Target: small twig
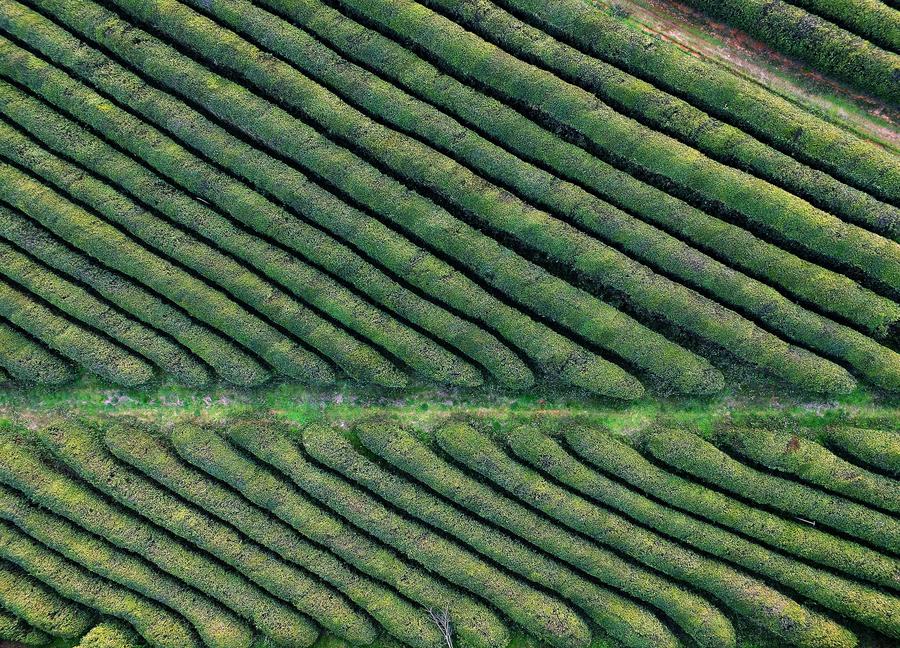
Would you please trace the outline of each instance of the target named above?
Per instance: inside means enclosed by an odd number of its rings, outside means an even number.
[[[438,611],[429,607],[428,612],[431,619],[439,629],[443,635],[447,648],[453,648],[453,644],[450,615],[448,607]]]

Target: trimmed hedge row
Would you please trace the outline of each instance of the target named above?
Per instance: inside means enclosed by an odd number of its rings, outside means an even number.
[[[96,37],[154,78],[186,96],[194,96],[201,86],[217,85],[200,100],[206,108],[261,141],[267,141],[269,128],[310,148],[314,157],[343,158],[361,179],[368,176],[381,188],[377,197],[368,196],[371,207],[387,207],[402,226],[458,261],[511,299],[608,350],[685,393],[709,393],[721,389],[722,377],[707,361],[682,348],[604,302],[558,278],[423,197],[405,190],[402,185],[347,149],[343,149],[285,111],[271,110],[271,105],[237,84],[216,81],[221,78],[187,58],[173,59],[177,55],[166,47],[125,47],[106,32]],[[120,7],[232,73],[241,75],[269,96],[301,112],[336,139],[364,152],[368,159],[391,170],[398,177],[442,198],[459,210],[482,220],[488,227],[508,232],[539,231],[547,215],[530,207],[511,194],[488,183],[452,159],[363,115],[287,64],[277,60],[241,38],[171,0],[135,3],[121,0]],[[569,262],[571,243],[551,245],[541,241],[541,252]],[[610,368],[615,381],[624,377]],[[172,63],[160,65],[162,55]]]
[[[802,59],[815,69],[840,80],[864,92],[869,93],[892,105],[900,105],[900,56],[882,49],[852,33],[800,8],[779,0],[686,0],[688,4],[751,34],[783,53]]]
[[[863,464],[891,474],[895,477],[900,477],[900,435],[894,432],[838,426],[823,429],[823,436],[826,444],[836,448]]]
[[[486,0],[462,4],[441,0],[427,0],[425,4],[438,8],[468,29],[523,59],[553,72],[562,78],[595,94],[617,110],[702,152],[715,160],[748,172],[807,200],[838,217],[900,241],[900,209],[884,203],[778,151],[736,128],[712,117],[688,103],[656,88],[652,85],[598,59],[588,56],[522,21]]]
[[[332,430],[321,426],[306,429],[303,434],[303,446],[313,458],[378,495],[395,506],[468,545],[476,551],[540,586],[548,588],[580,608],[605,631],[625,645],[633,647],[674,647],[679,645],[677,639],[648,611],[608,590],[597,586],[563,565],[528,547],[520,541],[470,517],[463,512],[403,478],[383,469],[360,453],[344,438]]]
[[[63,597],[8,562],[0,561],[0,607],[14,614],[25,623],[38,630],[53,636],[71,639],[81,636],[90,626],[93,620],[92,613],[80,605]]]
[[[299,296],[392,353],[421,374],[437,381],[473,386],[482,380],[476,369],[367,302],[325,274],[233,225],[229,221],[172,187],[142,165],[44,106],[35,105],[25,117],[28,123],[25,127],[45,144],[124,188],[140,200],[248,262]],[[239,203],[246,221],[251,213],[258,218],[272,213],[290,237],[306,237],[306,253],[314,262],[322,256],[336,255],[329,269],[350,272],[355,264],[363,264],[371,270],[365,278],[399,287],[364,261],[313,228],[304,225],[227,175],[204,163],[167,137],[124,111],[110,109],[108,117],[112,128],[104,131],[110,139],[127,148],[147,164],[155,161],[175,178],[187,178],[190,190],[204,188],[203,197],[235,212]],[[382,385],[399,386],[406,378],[362,346],[353,352],[354,341],[345,352],[348,369],[358,377],[366,377]]]
[[[356,431],[362,444],[372,452],[400,470],[481,518],[502,528],[597,579],[661,610],[701,646],[733,646],[735,641],[731,622],[709,602],[657,573],[623,559],[599,545],[560,527],[510,498],[477,481],[447,462],[409,434],[377,421],[358,424]]]
[[[437,441],[445,452],[515,496],[554,519],[670,576],[685,582],[722,602],[729,610],[799,646],[816,646],[818,640],[828,636],[828,646],[854,646],[853,636],[825,619],[809,613],[797,603],[773,590],[760,581],[719,561],[688,549],[560,487],[547,480],[538,473],[512,460],[487,437],[470,428],[452,426],[437,430]]]
[[[0,609],[0,641],[7,642],[11,642],[15,644],[30,647],[43,647],[52,643],[53,639],[50,635],[36,628],[33,628],[20,618],[4,610]]]
[[[243,617],[252,621],[257,629],[285,647],[307,648],[314,643],[318,635],[316,628],[294,609],[266,594],[243,577],[227,569],[204,553],[187,549],[171,534],[111,503],[92,489],[64,474],[59,466],[51,465],[8,433],[0,436],[0,482],[23,493],[36,503],[70,520],[121,548],[141,555],[161,569],[213,598]]]
[[[0,485],[0,518],[10,522],[42,544],[82,567],[96,574],[161,604],[183,616],[195,629],[204,644],[212,648],[248,648],[253,640],[250,628],[230,612],[176,579],[160,573],[140,557],[120,550],[103,539],[89,533],[55,514],[40,510],[13,490]]]
[[[622,512],[638,522],[710,555],[739,566],[768,580],[790,589],[830,610],[889,635],[900,637],[900,627],[896,622],[900,609],[900,599],[871,586],[831,574],[751,542],[740,536],[657,503],[607,478],[578,461],[554,440],[527,428],[520,428],[510,433],[507,441],[514,454],[538,471],[545,473],[588,499]],[[753,607],[732,597],[729,602],[733,609],[738,609],[754,624],[792,643],[809,646],[856,646],[856,639],[853,634],[819,613],[810,609],[770,586],[762,585],[758,594],[761,605]],[[792,624],[796,627],[786,631],[785,626]]]
[[[95,575],[76,564],[47,549],[8,523],[0,520],[0,557],[12,562],[65,596],[104,614],[120,618],[133,625],[152,648],[203,648],[203,644],[184,620],[177,615],[133,592]]]
[[[618,66],[690,102],[709,113],[752,133],[762,140],[818,168],[823,167],[831,174],[896,205],[900,200],[900,161],[876,145],[814,115],[751,80],[742,77],[713,62],[687,54],[678,45],[638,30],[579,0],[560,0],[550,3],[539,0],[500,0],[518,14],[530,16],[549,31],[586,52]]]
[[[167,338],[137,322],[77,285],[70,282],[0,240],[0,272],[27,291],[38,296],[93,329],[102,331],[121,344],[151,361],[159,368],[177,377],[188,385],[199,386],[209,383],[210,376],[204,365],[188,352]]]
[[[900,544],[900,520],[864,506],[786,479],[759,472],[736,461],[711,444],[693,434],[672,430],[663,430],[651,434],[646,441],[647,450],[658,460],[732,493],[800,518],[815,521],[890,551],[896,551]]]
[[[154,328],[167,332],[211,367],[219,377],[233,384],[254,386],[269,380],[270,374],[262,365],[228,340],[204,325],[194,321],[179,308],[169,304],[125,277],[106,268],[67,246],[36,223],[24,216],[0,205],[0,237],[4,238],[56,270],[88,285],[104,297]],[[0,104],[6,88],[12,87],[0,81]]]
[[[235,488],[251,501],[274,514],[310,540],[321,544],[361,571],[388,584],[403,595],[427,608],[448,609],[452,616],[457,638],[462,645],[474,648],[504,648],[509,640],[509,632],[492,611],[427,572],[397,556],[392,549],[384,547],[347,523],[341,518],[315,504],[290,481],[237,451],[228,441],[207,431],[197,430],[191,439],[179,434],[172,439],[178,454],[185,460]],[[267,427],[257,426],[250,433],[260,437],[260,443],[284,445],[289,441]],[[436,628],[422,638],[424,645],[433,648],[443,641]]]
[[[755,508],[710,488],[682,478],[657,467],[630,446],[607,434],[583,428],[573,428],[565,433],[566,442],[579,456],[592,465],[652,497],[695,516],[700,517],[810,562],[826,566],[852,577],[865,579],[882,586],[897,589],[900,577],[895,560],[854,542],[839,538],[803,523],[783,519],[769,512]]]
[[[7,10],[0,19],[13,15],[23,18],[14,33],[50,56],[55,61],[72,69],[129,105],[149,119],[166,128],[210,158],[228,163],[229,168],[244,176],[371,256],[411,283],[466,315],[489,325],[505,339],[519,348],[545,371],[575,385],[594,391],[627,398],[638,398],[644,391],[632,378],[619,385],[607,383],[609,364],[565,338],[491,296],[463,275],[372,218],[338,200],[309,183],[292,168],[244,144],[179,102],[158,92],[95,50],[91,50],[39,15],[18,5]],[[17,64],[4,68],[16,81],[33,88],[42,88],[44,77],[53,73],[52,67],[20,50],[17,54]],[[508,362],[506,358],[516,359],[506,351],[504,356],[489,359],[488,366],[524,380],[521,361]],[[62,109],[81,104],[68,99],[79,90],[70,83],[64,92],[45,92],[44,97]],[[345,183],[353,182],[342,170],[325,177],[342,178]],[[93,109],[90,116],[102,120],[102,110]],[[469,348],[478,341],[457,338]],[[354,185],[359,192],[366,186]]]
[[[235,298],[291,332],[306,343],[318,349],[348,371],[362,374],[370,379],[380,374],[386,374],[388,384],[393,385],[397,379],[406,379],[389,362],[372,349],[317,315],[303,304],[237,261],[169,223],[107,184],[88,175],[79,167],[56,156],[27,137],[0,122],[0,140],[8,146],[4,156],[28,168],[77,200],[93,209],[110,223],[123,228],[141,244],[154,249],[151,254],[164,255],[205,277],[210,283],[220,286]],[[304,351],[307,368],[313,379],[328,381],[334,378],[331,368],[314,354]],[[184,218],[197,217],[198,211],[205,216],[203,205],[196,204]],[[278,269],[282,279],[292,269],[289,261]],[[239,241],[247,250],[253,246],[253,241]]]
[[[845,29],[887,50],[900,51],[900,12],[879,0],[790,0],[790,4],[801,7],[825,19],[833,22]]]
[[[143,648],[141,640],[129,626],[116,622],[106,621],[95,626],[83,637],[75,648]]]
[[[369,618],[355,609],[350,602],[309,574],[275,557],[228,525],[215,519],[200,508],[187,504],[166,489],[147,479],[114,457],[103,445],[100,430],[91,430],[78,424],[60,423],[42,427],[37,434],[58,459],[101,492],[156,524],[229,565],[275,597],[288,602],[301,612],[309,615],[332,633],[355,644],[366,645],[375,640],[376,632]]]
[[[614,233],[611,237],[642,259],[696,283],[719,284],[715,293],[746,308],[774,327],[819,349],[853,348],[850,362],[882,384],[900,389],[900,354],[893,357],[897,368],[892,372],[885,367],[892,352],[849,330],[835,326],[803,310],[774,292],[645,225],[578,188],[524,162],[480,137],[432,107],[415,99],[325,48],[307,34],[242,0],[215,3],[208,11],[229,26],[260,42],[343,95],[350,97],[352,103],[405,132],[413,132],[489,176],[500,176],[504,185],[511,186],[534,203],[582,224],[603,223],[598,229]],[[796,349],[734,312],[657,273],[551,215],[519,204],[520,217],[504,218],[501,225],[488,218],[494,226],[563,264],[570,265],[589,282],[619,291],[654,318],[662,318],[808,391],[845,390],[851,383],[846,374],[828,362]],[[469,173],[467,182],[458,182],[486,194],[491,185]],[[844,341],[833,344],[822,340],[835,334]],[[716,273],[717,282],[707,279],[709,272]]]
[[[341,591],[375,619],[392,635],[411,645],[436,646],[439,642],[426,615],[392,591],[350,569],[344,562],[301,538],[296,531],[253,504],[237,493],[184,462],[170,445],[138,427],[117,425],[106,429],[103,442],[114,455],[194,504],[226,521],[248,537],[266,547],[287,561],[301,565]],[[198,444],[202,446],[209,433],[191,425],[177,426],[172,433],[181,445]]]
[[[534,636],[554,646],[565,648],[589,645],[591,638],[590,630],[584,622],[563,600],[548,595],[521,582],[424,525],[386,508],[368,494],[339,477],[319,469],[306,459],[299,448],[290,441],[285,449],[276,455],[258,439],[250,439],[245,428],[229,428],[228,435],[250,452],[264,454],[260,458],[272,464],[304,490],[346,519],[426,568],[489,602]]]
[[[305,27],[363,67],[372,68],[410,93],[447,111],[476,131],[486,133],[510,151],[551,169],[555,175],[586,187],[613,204],[689,241],[707,254],[756,277],[761,277],[790,293],[853,322],[882,338],[894,322],[900,320],[900,306],[866,289],[846,277],[806,261],[771,244],[734,225],[711,216],[658,189],[632,177],[552,133],[506,105],[456,80],[391,40],[352,21],[317,0],[264,0],[265,4]],[[627,233],[638,226],[637,241],[668,240],[639,221],[623,219],[620,211],[604,210],[604,219],[582,217],[581,224],[591,231],[611,239],[651,264],[680,258],[674,247],[662,248],[651,257],[652,247],[646,251]],[[704,281],[715,272],[713,265],[705,264],[703,271],[678,275],[693,282]],[[708,289],[734,300],[738,296],[721,293],[727,284],[705,283]],[[693,264],[702,261],[702,255],[694,253]]]
[[[176,302],[193,315],[209,323],[256,352],[284,374],[294,378],[325,382],[333,380],[332,371],[316,357],[244,309],[228,297],[135,242],[118,230],[62,197],[47,187],[4,164],[4,176],[14,181],[2,183],[3,194],[13,206],[30,216],[56,235],[107,265],[134,278]]]
[[[68,320],[28,294],[22,292],[0,279],[0,313],[16,325],[62,355],[116,384],[127,386],[138,386],[154,378],[154,370],[152,366],[123,348],[88,329]],[[17,182],[20,175],[16,172],[6,174],[12,168],[0,162],[0,198],[6,195],[6,187]]]
[[[896,290],[900,288],[900,244],[853,225],[849,225],[781,189],[738,170],[713,161],[697,151],[612,110],[591,94],[520,60],[436,14],[408,0],[342,0],[367,17],[428,52],[461,77],[492,87],[494,92],[541,114],[545,120],[572,130],[631,170],[654,175],[658,184],[675,187],[707,205],[716,205],[735,212],[761,229],[795,245],[849,267]]]
[[[13,327],[11,322],[0,317],[0,365],[8,371],[16,380],[46,385],[60,385],[74,380],[77,375],[76,370],[66,361],[24,335],[21,331]]]
[[[855,499],[868,505],[900,515],[900,483],[858,467],[842,459],[816,443],[793,435],[773,430],[743,428],[727,430],[717,437],[717,444],[748,460],[774,471],[785,473],[835,493]]]

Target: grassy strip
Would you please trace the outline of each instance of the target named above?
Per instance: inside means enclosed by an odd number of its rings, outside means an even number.
[[[207,594],[244,618],[251,620],[257,629],[284,647],[306,648],[314,643],[318,634],[316,628],[294,609],[264,593],[244,578],[203,553],[185,548],[173,535],[114,505],[84,484],[69,477],[25,445],[24,441],[8,432],[0,437],[0,482],[23,493],[36,503],[70,520],[121,548],[141,555],[164,571]]]
[[[40,428],[38,435],[60,461],[104,494],[222,561],[273,595],[292,604],[296,609],[313,618],[334,634],[356,644],[367,645],[375,639],[375,630],[367,616],[357,611],[349,602],[306,572],[277,559],[228,525],[217,520],[201,509],[187,504],[166,489],[147,479],[114,457],[103,445],[100,430],[91,430],[86,425],[60,423]]]
[[[651,614],[641,607],[607,590],[600,588],[568,568],[489,526],[474,519],[420,487],[383,469],[360,453],[343,437],[323,426],[305,429],[303,436],[304,449],[315,459],[380,496],[400,509],[439,529],[521,576],[553,591],[580,608],[607,633],[630,647],[673,647],[679,645],[677,639]]]
[[[484,181],[463,166],[414,139],[390,129],[360,113],[286,63],[274,60],[255,46],[171,0],[156,0],[140,3],[123,0],[117,3],[125,10],[231,72],[242,76],[269,96],[300,111],[330,135],[346,142],[402,179],[441,197],[443,201],[481,220],[481,225],[507,232],[538,231],[547,215],[521,202],[518,198]],[[290,131],[333,158],[350,154],[355,174],[377,173],[385,192],[377,202],[392,194],[420,217],[404,216],[404,227],[466,266],[510,298],[635,365],[685,393],[708,393],[721,389],[721,376],[705,361],[649,329],[613,307],[542,269],[423,197],[399,190],[401,185],[288,114],[280,113],[271,121],[281,123],[280,132]],[[164,49],[148,47],[139,52],[119,46],[116,50],[157,79],[188,97],[196,83],[208,87],[217,77],[189,59],[173,60],[171,67],[157,64]],[[235,92],[208,93],[202,102],[210,110],[261,139],[264,132],[260,127],[248,127],[247,120],[263,111],[267,103],[235,84],[228,87]],[[571,261],[571,242],[552,244],[534,236],[543,254]],[[592,249],[589,238],[580,243]],[[607,274],[599,269],[591,277]]]
[[[863,38],[887,50],[900,51],[900,13],[879,0],[790,0],[790,4],[801,7],[825,19],[833,22]]]
[[[718,439],[721,445],[742,457],[771,470],[791,475],[835,493],[849,497],[871,506],[900,515],[900,483],[858,467],[840,458],[815,442],[801,439],[795,435],[772,430],[753,428],[727,429]]]
[[[29,292],[36,295],[90,327],[101,331],[189,385],[201,386],[209,382],[210,376],[203,364],[188,352],[165,337],[135,321],[87,291],[61,277],[0,240],[0,272]]]
[[[37,647],[46,646],[52,643],[53,639],[50,635],[38,629],[31,626],[21,618],[4,610],[0,609],[0,642],[11,642],[17,645],[32,647]]]
[[[892,105],[900,105],[900,89],[897,82],[900,74],[900,56],[882,49],[816,15],[782,1],[768,2],[761,0],[687,0],[688,4],[751,34],[785,54],[801,59],[818,71],[838,79],[863,92],[871,94]]]
[[[716,447],[695,435],[674,430],[661,430],[650,435],[646,442],[647,449],[656,459],[725,490],[758,503],[803,519],[815,521],[895,553],[900,545],[900,520],[861,505],[785,479],[754,470],[731,458]]]
[[[411,94],[445,110],[475,130],[486,133],[505,148],[527,160],[536,160],[561,178],[572,180],[621,208],[680,237],[727,264],[768,281],[782,289],[858,325],[877,336],[884,336],[894,322],[900,321],[900,306],[866,289],[846,277],[806,261],[771,244],[734,225],[711,216],[658,189],[632,177],[547,130],[506,105],[456,80],[395,42],[359,24],[317,0],[262,0],[265,4],[299,24],[364,67],[372,68]],[[624,218],[621,211],[604,209],[602,218],[591,218],[581,210],[572,212],[582,226],[612,241],[654,265],[680,258],[673,249],[676,244],[637,220]],[[720,296],[727,285],[709,281],[709,276],[717,276],[715,266],[705,263],[695,272],[685,274],[676,262],[665,267],[682,278],[699,283]],[[460,128],[453,138],[442,141],[444,147],[465,153],[473,134]],[[548,199],[566,205],[551,192],[540,179],[547,176],[532,176],[538,179],[536,190],[547,192]],[[514,177],[524,186],[530,175],[511,175],[503,182],[510,183]],[[635,242],[669,243],[662,248],[640,246]],[[704,256],[694,253],[691,263],[701,263]],[[483,163],[479,168],[489,174],[494,167]],[[470,163],[475,164],[481,159],[469,154]],[[471,5],[459,4],[460,10]]]
[[[894,559],[850,541],[836,537],[808,525],[784,519],[767,511],[754,508],[714,490],[672,474],[655,466],[630,446],[604,433],[580,427],[566,431],[566,441],[575,452],[593,466],[626,482],[633,487],[676,508],[742,534],[810,562],[819,564],[844,573],[850,577],[861,578],[895,590],[900,584],[900,572]]]
[[[737,128],[713,118],[690,104],[596,58],[591,57],[518,19],[487,0],[462,5],[446,0],[429,0],[425,3],[439,8],[470,30],[525,60],[532,62],[593,93],[622,112],[657,130],[661,131],[698,150],[717,161],[746,171],[805,199],[840,218],[900,241],[900,210],[841,182],[823,172],[806,166],[789,156],[768,146]]]
[[[124,188],[142,201],[221,246],[279,282],[300,297],[394,354],[422,375],[436,381],[472,386],[481,382],[478,372],[453,355],[370,304],[327,275],[232,225],[229,221],[162,181],[149,170],[96,137],[35,101],[26,118],[26,128],[44,143]],[[364,278],[388,283],[387,289],[403,290],[356,256],[313,228],[305,226],[245,186],[200,160],[152,127],[141,122],[125,111],[109,109],[112,129],[104,131],[108,137],[138,154],[147,164],[154,160],[178,178],[188,178],[191,189],[205,187],[204,198],[214,199],[219,207],[239,203],[245,220],[253,220],[252,214],[261,213],[284,226],[288,237],[310,236],[306,255],[315,261],[321,256],[335,255],[330,269],[344,268],[343,275],[351,273],[355,264],[366,264],[371,271]],[[361,377],[369,376],[381,385],[398,386],[405,378],[382,360],[351,345],[345,352],[355,364],[349,368]]]
[[[818,117],[750,80],[733,73],[715,62],[696,57],[657,36],[644,33],[579,0],[561,0],[551,3],[540,0],[500,0],[521,15],[531,16],[549,31],[586,52],[620,67],[686,100],[715,116],[753,134],[783,151],[895,205],[900,201],[900,160],[878,146]]]
[[[211,648],[247,648],[252,640],[252,634],[248,626],[219,605],[173,578],[159,573],[148,563],[139,557],[120,550],[106,541],[85,531],[63,518],[37,508],[13,490],[0,486],[0,516],[42,544],[89,571],[136,592],[173,610],[184,617],[196,630],[203,643]]]
[[[404,131],[411,131],[490,176],[498,176],[531,201],[577,222],[606,223],[609,231],[619,231],[619,236],[606,237],[626,242],[625,247],[650,264],[662,265],[671,272],[672,259],[680,279],[706,275],[706,270],[719,271],[717,278],[730,284],[716,293],[728,297],[739,295],[743,305],[782,332],[812,343],[814,348],[844,346],[824,343],[822,332],[833,327],[785,299],[652,228],[630,227],[636,221],[579,188],[527,164],[477,135],[429,105],[419,101],[323,47],[304,32],[243,0],[216,3],[210,12],[228,25],[281,55],[367,111]],[[551,215],[518,203],[521,215],[487,223],[564,265],[571,265],[588,282],[619,292],[654,319],[661,318],[758,366],[807,391],[841,390],[852,384],[843,370],[789,345],[738,314],[655,272]],[[894,383],[900,391],[900,355],[895,355],[895,377],[882,370],[892,352],[847,329],[834,330],[853,348],[865,351],[852,363],[884,384]],[[456,183],[486,194],[492,186],[468,172],[467,180]],[[512,209],[515,201],[503,200],[504,209]],[[766,293],[766,301],[754,299],[760,291]]]
[[[118,622],[106,621],[92,628],[80,641],[75,648],[143,648],[142,642],[130,627]]]
[[[839,220],[785,191],[746,173],[711,160],[697,151],[612,110],[593,95],[518,59],[411,0],[342,0],[348,5],[441,61],[459,77],[474,80],[490,87],[508,100],[540,113],[544,119],[575,132],[631,170],[654,175],[657,183],[675,188],[706,205],[716,205],[735,212],[761,229],[785,241],[855,270],[896,290],[900,288],[900,244]]]
[[[193,315],[213,325],[254,351],[287,376],[308,381],[329,382],[333,377],[329,369],[317,358],[222,294],[142,246],[115,228],[65,199],[54,191],[5,164],[1,166],[4,176],[11,181],[2,183],[3,194],[13,206],[36,220],[56,235],[107,265],[134,278],[173,300]]]
[[[347,369],[361,374],[360,366],[375,361],[387,366],[388,381],[399,374],[389,363],[370,348],[361,344],[344,331],[337,329],[294,298],[229,256],[202,242],[196,237],[177,228],[105,183],[85,174],[81,168],[60,158],[4,123],[0,123],[0,141],[7,145],[6,157],[28,168],[77,200],[94,209],[108,221],[122,227],[138,240],[156,249],[160,253],[181,263],[207,278],[211,283],[221,286],[237,299],[256,309],[270,320],[282,326]],[[306,352],[307,369],[314,378],[326,381],[334,377],[330,367],[311,353]],[[205,209],[199,204],[186,215],[197,217],[196,212]],[[253,241],[242,241],[248,249],[253,246]],[[279,275],[286,271],[284,267],[279,267]],[[287,265],[290,271],[291,262],[273,265]]]
[[[556,485],[532,470],[512,460],[489,439],[473,429],[462,426],[448,426],[438,431],[437,440],[444,451],[509,492],[570,528],[611,546],[629,556],[688,584],[719,600],[730,610],[753,623],[777,632],[784,639],[801,646],[816,646],[819,638],[830,637],[827,646],[855,646],[852,635],[846,635],[758,580],[719,561],[693,551],[673,542]]]
[[[235,488],[254,503],[270,511],[307,538],[324,546],[361,571],[388,584],[403,595],[427,608],[448,609],[452,615],[457,639],[465,646],[476,648],[504,648],[509,640],[508,631],[494,613],[438,578],[398,557],[393,550],[377,543],[339,517],[313,503],[293,483],[242,454],[223,438],[211,433],[195,434],[191,440],[177,435],[172,439],[178,453],[187,461]],[[284,445],[289,441],[266,427],[257,427],[255,433],[262,443]],[[434,647],[442,643],[442,638],[434,628],[412,644]]]
[[[22,14],[24,22],[15,33],[49,54],[57,63],[66,65],[131,106],[149,119],[169,129],[183,141],[199,149],[209,158],[225,162],[237,173],[246,177],[366,253],[425,292],[457,309],[465,315],[489,325],[552,376],[557,376],[571,384],[602,393],[627,398],[638,398],[644,391],[632,378],[614,385],[607,385],[608,363],[489,295],[465,276],[380,223],[307,182],[294,169],[244,144],[168,95],[152,91],[149,86],[98,52],[87,47],[39,15],[4,0],[4,16]],[[42,75],[50,73],[46,64],[19,51],[20,63],[9,68],[20,83],[40,88]],[[486,364],[496,372],[500,370],[518,382],[528,379],[527,371],[506,352]],[[70,84],[65,93],[46,93],[47,99],[63,109],[82,104],[68,100],[73,90]],[[338,165],[327,177],[349,182]],[[103,121],[103,111],[89,105],[91,119]],[[489,350],[499,346],[488,336]],[[478,341],[459,340],[470,347]],[[358,192],[364,187],[353,183]]]
[[[589,645],[591,638],[590,629],[565,602],[522,583],[424,525],[402,516],[386,508],[368,494],[340,478],[313,465],[291,441],[276,455],[254,436],[255,426],[239,426],[228,428],[228,435],[251,452],[263,454],[261,458],[275,466],[311,495],[348,520],[428,569],[489,602],[530,633],[551,645],[563,648]]]
[[[30,295],[19,290],[0,279],[0,312],[12,322],[64,356],[113,383],[131,387],[146,383],[154,377],[154,368],[140,358],[92,331],[66,319]],[[0,195],[4,195],[7,184],[17,181],[14,173],[10,177],[4,172],[9,168],[0,163]]]
[[[887,472],[895,477],[900,477],[900,437],[897,433],[879,430],[865,429],[852,427],[834,426],[825,429],[822,433],[826,444],[836,448],[864,464],[868,465]]]
[[[355,429],[365,447],[391,464],[477,516],[507,530],[597,579],[661,610],[701,646],[733,646],[735,639],[731,623],[709,602],[654,572],[632,563],[581,536],[564,529],[510,498],[477,481],[444,460],[410,434],[377,420],[364,422]]]
[[[93,615],[90,611],[78,604],[61,596],[55,591],[30,576],[8,562],[0,562],[0,607],[14,614],[30,626],[55,637],[70,638],[77,638],[87,631],[93,620]]]
[[[72,381],[77,375],[76,370],[66,361],[47,349],[37,344],[11,325],[9,321],[0,317],[0,366],[4,367],[15,380],[43,385],[59,385]]]
[[[111,426],[104,434],[104,443],[115,456],[162,484],[182,497],[232,525],[248,537],[271,550],[285,560],[302,566],[339,590],[368,613],[392,635],[412,645],[420,645],[425,638],[434,639],[433,633],[428,627],[431,622],[425,614],[392,591],[350,569],[345,563],[330,553],[306,541],[293,529],[256,506],[234,491],[184,462],[170,445],[146,431],[133,426]],[[175,427],[173,435],[181,445],[198,445],[202,448],[210,433],[189,425]]]
[[[895,621],[900,609],[900,599],[883,592],[877,588],[835,575],[751,542],[740,536],[655,502],[632,490],[616,483],[578,461],[554,440],[526,426],[512,432],[508,438],[509,445],[516,456],[587,498],[622,512],[638,522],[701,551],[743,568],[848,618],[890,635],[900,636],[900,630]],[[760,589],[757,607],[731,597],[729,604],[756,625],[785,641],[807,646],[856,646],[854,634],[821,614],[797,602],[778,589],[763,584]]]
[[[235,385],[254,386],[267,381],[270,376],[267,370],[255,360],[228,340],[207,327],[194,321],[181,310],[169,304],[125,277],[108,269],[84,255],[70,248],[36,223],[22,215],[0,205],[0,236],[8,240],[54,269],[90,286],[101,295],[147,325],[170,334],[198,357],[205,361],[222,379]],[[7,84],[0,82],[0,95],[8,88]]]
[[[101,613],[123,619],[132,624],[152,648],[202,648],[202,644],[185,621],[171,612],[133,592],[95,575],[76,564],[63,558],[39,544],[7,522],[0,521],[0,557],[16,564],[63,595]]]

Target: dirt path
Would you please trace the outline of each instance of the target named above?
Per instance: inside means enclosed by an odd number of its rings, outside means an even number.
[[[669,0],[588,0],[599,7],[612,11],[619,18],[647,32],[659,35],[694,55],[712,60],[792,101],[840,126],[847,128],[900,154],[900,113],[889,110],[878,101],[851,91],[838,83],[822,76],[796,60],[786,57],[740,31],[715,21],[680,3]]]

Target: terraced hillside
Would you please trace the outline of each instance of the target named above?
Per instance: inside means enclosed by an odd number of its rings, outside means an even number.
[[[279,380],[323,386],[346,378],[387,389],[416,383],[523,390],[538,382],[573,387],[601,396],[630,401],[651,393],[715,394],[738,373],[759,374],[784,391],[843,395],[862,385],[884,392],[900,392],[900,158],[894,153],[824,120],[754,83],[637,30],[580,0],[324,0],[0,0],[0,379],[57,386],[86,372],[125,387],[170,380],[193,386],[222,383],[248,387]]]
[[[770,646],[839,647],[895,645],[900,637],[900,443],[897,432],[836,425],[815,429],[720,426],[706,435],[656,425],[628,437],[577,422],[546,419],[523,425],[498,425],[494,419],[451,419],[429,428],[404,428],[391,417],[370,417],[337,428],[320,422],[300,428],[271,417],[247,417],[206,425],[187,423],[159,427],[127,418],[88,419],[70,415],[28,428],[6,424],[0,439],[0,637],[43,647],[53,636],[90,646],[210,647],[368,645],[437,648],[446,640],[429,613],[449,615],[451,646],[490,648],[525,645],[577,648],[591,646]]]

